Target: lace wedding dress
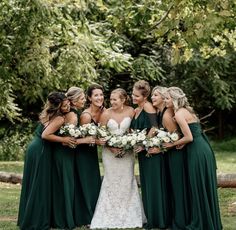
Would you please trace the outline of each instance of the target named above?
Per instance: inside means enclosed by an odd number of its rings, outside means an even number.
[[[104,148],[102,154],[103,163],[104,167],[104,176],[98,200],[93,218],[91,224],[90,228],[93,229],[116,228],[131,228],[142,227],[146,219],[144,214],[143,207],[134,173],[134,156],[131,152],[126,154],[121,158],[116,158],[114,153],[110,152],[108,148]],[[131,121],[131,117],[125,117],[119,125],[114,119],[109,119],[107,126],[112,133],[115,134],[121,135],[129,128]]]

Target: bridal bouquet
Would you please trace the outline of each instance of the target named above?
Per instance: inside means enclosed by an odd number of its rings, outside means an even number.
[[[128,133],[121,135],[112,135],[108,141],[107,140],[107,145],[111,147],[122,148],[122,152],[115,157],[117,157],[121,158],[122,157],[127,153],[134,150],[133,149],[133,148],[138,145],[143,145],[143,142],[146,138],[146,130],[142,130],[142,131],[137,130],[130,133]]]

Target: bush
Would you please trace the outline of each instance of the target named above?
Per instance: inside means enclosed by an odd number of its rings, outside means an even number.
[[[33,130],[35,126],[32,122],[27,121],[22,123],[15,126],[14,129],[4,129],[4,133],[1,135],[2,137],[0,141],[0,161],[14,161],[23,160],[25,151],[29,142],[30,142],[33,137]]]

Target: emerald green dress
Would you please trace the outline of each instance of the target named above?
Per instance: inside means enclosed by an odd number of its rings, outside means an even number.
[[[172,212],[172,223],[171,229],[176,230],[185,229],[185,227],[189,222],[189,194],[189,188],[187,178],[187,163],[186,154],[183,149],[178,150],[175,148],[173,148],[164,153],[164,155],[166,162],[166,173],[168,177],[167,184],[168,190],[168,194],[172,194],[171,195],[168,200],[171,201],[172,209],[171,214]],[[166,108],[158,114],[158,124],[159,128],[164,128],[162,119],[165,112]]]
[[[163,154],[157,154],[147,158],[145,149],[144,151],[138,153],[139,169],[140,173],[141,191],[145,214],[147,219],[147,223],[144,227],[148,229],[159,228],[167,228],[170,224],[170,211],[168,206],[168,201],[170,194],[167,193],[166,176],[165,163]],[[138,117],[133,119],[131,123],[131,129],[142,130],[146,128],[149,129],[153,126],[152,122],[150,118],[150,114],[142,110]]]
[[[52,163],[51,154],[51,144],[47,141],[40,138],[44,128],[43,124],[39,124],[36,129],[34,138],[28,147],[25,156],[23,176],[22,186],[20,200],[17,225],[22,229],[33,230],[46,230],[50,229],[51,207],[51,167]]]
[[[189,211],[191,214],[190,222],[186,229],[197,230],[209,229],[210,230],[218,230],[222,229],[219,207],[217,191],[216,162],[215,157],[210,145],[206,136],[202,131],[199,122],[189,124],[189,127],[193,136],[193,141],[185,146],[185,151],[186,149],[188,172],[190,189],[190,202],[191,206]]]
[[[75,193],[74,179],[75,175],[74,171],[75,149],[71,148],[67,146],[63,146],[62,143],[58,143],[54,142],[56,143],[52,143],[53,149],[53,154],[52,158],[53,162],[52,166],[52,227],[54,228],[67,229],[71,229],[75,228],[74,213],[74,199]]]
[[[99,166],[98,156],[97,145],[92,146],[88,144],[81,144],[76,147],[75,164],[75,207],[74,211],[76,226],[90,225],[95,209],[99,194],[101,185],[101,178]],[[96,124],[96,122],[92,120],[92,122]]]

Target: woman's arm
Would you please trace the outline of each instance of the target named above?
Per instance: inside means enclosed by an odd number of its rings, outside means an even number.
[[[64,119],[62,116],[57,116],[59,117],[54,118],[45,129],[41,135],[43,139],[53,142],[59,142],[64,143],[68,145],[72,145],[76,143],[74,138],[70,137],[64,137],[53,134],[58,130],[59,130],[62,125],[63,125],[65,120]]]
[[[181,130],[183,136],[179,140],[174,142],[175,143],[167,143],[163,145],[166,147],[179,146],[184,145],[188,143],[192,142],[193,138],[191,131],[186,120],[185,115],[183,112],[183,110],[176,112],[175,117],[175,119]]]

